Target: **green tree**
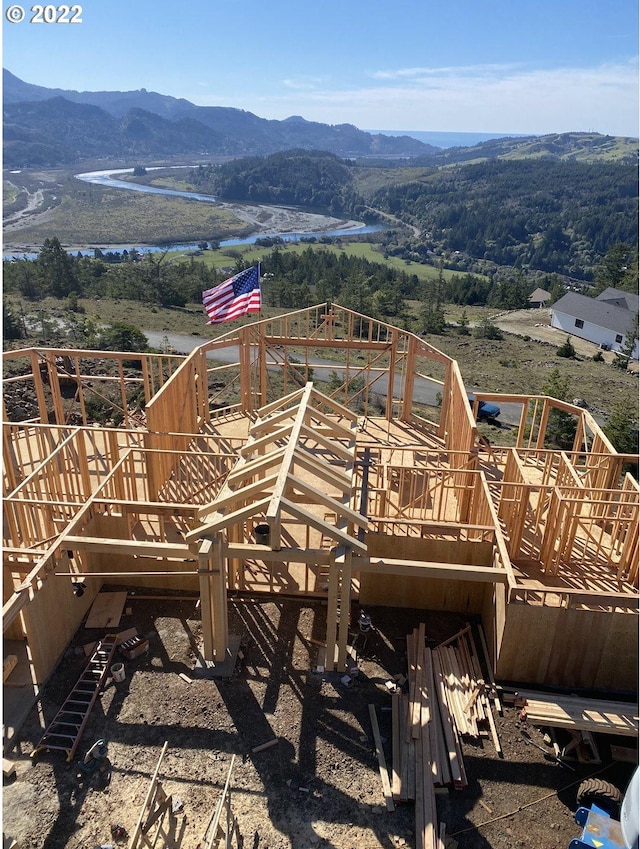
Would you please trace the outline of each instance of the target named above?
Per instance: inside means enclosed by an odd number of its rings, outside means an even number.
[[[3,338],[9,340],[21,339],[24,336],[22,323],[18,317],[17,317],[7,303],[3,299],[3,308],[2,331]]]
[[[421,330],[425,333],[439,335],[444,334],[446,327],[446,320],[443,308],[439,305],[427,304],[421,311],[419,320]]]
[[[138,328],[133,325],[123,322],[114,322],[113,324],[103,329],[99,335],[97,341],[97,349],[130,352],[144,352],[148,350],[148,341],[144,333]]]
[[[45,240],[37,258],[38,272],[46,290],[56,297],[66,297],[73,291],[77,292],[80,288],[75,272],[73,259],[63,249],[57,237],[53,238]]]
[[[626,334],[621,347],[615,354],[613,365],[619,368],[626,370],[638,340],[639,332],[639,315],[636,311],[631,327]]]
[[[469,326],[470,323],[465,309],[463,311],[457,322],[457,330],[458,334],[462,336],[466,336],[470,335]]]
[[[499,340],[503,340],[503,333],[488,317],[484,317],[479,324],[475,327],[473,335],[477,338],[482,338],[486,339]]]
[[[637,273],[630,281],[630,271],[637,270],[638,260],[638,254],[637,249],[633,249],[627,244],[618,242],[608,250],[596,272],[595,278],[598,293],[609,287],[637,291]]]
[[[577,427],[576,418],[568,412],[553,407],[549,414],[545,436],[545,447],[551,447],[555,446],[564,450],[570,449],[573,445]],[[561,401],[567,401],[570,388],[570,382],[568,376],[562,376],[558,369],[553,369],[541,390],[543,394]]]
[[[570,337],[567,337],[566,341],[561,346],[556,349],[556,355],[563,358],[567,358],[571,359],[575,358],[576,354],[575,348],[571,342]]]
[[[627,399],[616,402],[611,411],[603,428],[605,434],[619,453],[628,454],[637,454],[639,450],[639,419],[637,405]]]

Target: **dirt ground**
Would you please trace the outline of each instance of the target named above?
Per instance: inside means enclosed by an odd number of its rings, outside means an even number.
[[[171,848],[197,849],[225,782],[232,754],[237,756],[232,778],[232,804],[246,849],[304,849],[315,846],[336,849],[371,849],[415,846],[414,807],[411,803],[386,811],[368,709],[375,703],[387,762],[391,763],[391,700],[385,682],[406,670],[406,635],[424,620],[429,647],[456,633],[466,620],[459,616],[422,611],[370,608],[374,629],[358,662],[359,675],[346,687],[340,673],[316,673],[318,643],[324,640],[326,605],[319,601],[283,599],[230,599],[229,630],[241,638],[241,655],[231,678],[212,680],[195,677],[201,628],[196,600],[151,600],[133,595],[126,602],[132,613],[122,618],[120,630],[134,626],[151,641],[148,653],[125,663],[125,680],[119,684],[109,678],[92,712],[73,764],[60,751],[29,757],[42,735],[42,719],[50,721],[79,677],[86,659],[82,646],[104,634],[81,626],[22,729],[16,749],[17,776],[3,783],[3,831],[17,839],[20,849],[91,849],[102,844],[128,845],[111,837],[112,823],[133,831],[165,740],[169,743],[159,774],[164,791],[171,794],[177,811],[171,820]],[[599,743],[603,764],[562,767],[525,741],[520,732],[524,726],[516,709],[505,705],[504,716],[496,718],[504,758],[498,758],[489,739],[462,745],[469,785],[465,790],[447,790],[437,796],[438,819],[446,824],[449,849],[564,848],[580,832],[573,819],[577,781],[596,772],[624,788],[633,767],[608,763],[608,743]],[[77,763],[99,737],[107,742],[109,770],[82,775]],[[279,743],[256,754],[251,749],[276,737]],[[544,747],[541,730],[529,727],[532,738]]]
[[[560,346],[569,338],[578,355],[591,358],[600,350],[598,345],[551,326],[551,308],[542,308],[534,310],[530,309],[510,311],[497,314],[494,319],[494,323],[503,331],[520,336],[527,336],[536,340]],[[610,351],[601,351],[605,362],[612,363],[616,355]],[[638,362],[632,360],[629,364],[629,370],[638,370]]]

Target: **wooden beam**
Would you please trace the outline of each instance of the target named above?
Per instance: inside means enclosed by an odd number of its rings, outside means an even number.
[[[366,530],[369,525],[368,519],[340,502],[309,484],[292,474],[288,475],[288,484],[309,498],[314,503],[321,504],[351,522]]]
[[[185,536],[186,543],[192,543],[202,538],[209,537],[234,524],[245,520],[264,511],[270,500],[269,498],[265,498],[257,502],[250,504],[231,513],[221,516],[218,520],[207,523],[189,532]]]
[[[230,542],[226,544],[226,549],[230,557],[241,559],[250,559],[260,560],[265,562],[304,563],[312,565],[328,565],[331,561],[330,551],[322,549],[309,549],[285,548],[275,551],[262,545]]]
[[[275,474],[246,485],[235,490],[231,490],[226,494],[207,505],[197,510],[196,516],[201,521],[205,520],[214,513],[222,513],[227,507],[232,506],[239,502],[248,500],[262,494],[264,490],[269,490],[278,478]],[[262,496],[267,498],[268,493]]]
[[[296,505],[282,497],[281,504],[287,512],[315,528],[329,537],[336,540],[340,544],[352,549],[356,549],[362,552],[366,552],[366,545],[355,538],[343,532],[334,526],[330,525],[308,511]]]
[[[331,486],[345,493],[350,492],[352,487],[350,475],[323,464],[307,450],[303,446],[299,445],[295,456],[294,465],[299,465],[307,471],[323,480]]]
[[[312,388],[312,383],[307,383],[300,401],[300,405],[289,438],[289,442],[284,453],[280,469],[266,513],[267,520],[270,525],[278,518],[282,499],[284,494],[288,476],[291,471],[294,457],[303,427]],[[271,533],[271,546],[275,549],[280,548],[280,538],[274,539],[275,534]]]
[[[395,810],[386,764],[375,708],[374,704],[369,704],[368,707],[371,721],[374,740],[385,801],[387,811],[391,812]]]
[[[459,580],[477,581],[487,583],[507,583],[509,573],[505,570],[491,567],[435,562],[408,561],[400,560],[363,557],[355,554],[353,567],[355,571],[373,573],[378,572],[383,575],[426,577],[434,577]]]
[[[162,542],[108,539],[93,537],[69,536],[64,539],[64,546],[72,550],[98,552],[122,555],[131,555],[170,558],[183,560],[194,556],[187,544],[182,545]]]
[[[353,462],[354,456],[354,450],[345,447],[340,443],[334,441],[321,434],[308,425],[302,424],[302,433],[308,438],[314,441],[346,462]]]
[[[249,457],[260,449],[280,439],[285,439],[290,433],[293,427],[293,422],[259,438],[247,442],[238,452],[243,457]]]

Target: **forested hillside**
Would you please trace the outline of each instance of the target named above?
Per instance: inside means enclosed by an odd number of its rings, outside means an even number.
[[[636,166],[609,162],[586,163],[548,159],[496,160],[440,168],[410,167],[381,169],[352,164],[326,153],[290,151],[262,158],[240,159],[223,165],[194,168],[188,178],[194,188],[227,200],[290,204],[323,209],[335,214],[374,218],[376,209],[412,226],[421,235],[404,239],[389,247],[389,252],[412,260],[430,262],[430,256],[455,253],[458,268],[473,270],[474,262],[483,262],[485,271],[490,265],[559,274],[591,281],[595,269],[612,245],[623,243],[633,247],[638,245],[637,211],[638,177]]]
[[[348,161],[326,152],[294,150],[261,157],[239,159],[217,166],[200,166],[191,170],[187,179],[198,190],[226,200],[295,205],[337,213],[362,214],[365,208],[353,188],[353,167]]]
[[[401,184],[390,183],[373,194],[370,204],[424,230],[426,243],[435,248],[443,248],[495,263],[564,274],[590,280],[594,268],[610,247],[619,242],[638,245],[637,213],[638,175],[635,166],[610,163],[587,164],[572,162],[522,160],[488,162],[421,173],[419,179]]]

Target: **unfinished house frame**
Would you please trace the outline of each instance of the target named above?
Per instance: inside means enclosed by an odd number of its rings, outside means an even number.
[[[479,435],[458,365],[420,337],[336,305],[323,305],[247,324],[205,344],[186,356],[44,349],[11,351],[3,356],[13,375],[5,381],[5,391],[17,383],[35,398],[39,415],[26,421],[4,421],[4,649],[27,660],[36,687],[46,681],[101,588],[111,585],[200,592],[205,659],[222,660],[228,649],[227,599],[229,594],[283,593],[327,599],[326,668],[345,669],[352,603],[462,612],[481,617],[496,678],[507,681],[635,693],[638,663],[638,483],[624,468],[639,458],[618,455],[588,411],[547,397],[475,393],[475,398],[521,405],[515,448],[490,447]],[[545,447],[548,423],[559,413],[572,416],[577,427],[573,446],[566,452]],[[91,398],[108,396],[119,411],[119,427],[96,427],[86,417]],[[440,405],[431,407],[416,400],[427,380],[438,387]],[[318,358],[335,358],[335,369],[313,364]],[[72,593],[72,581],[87,587],[81,598]]]

